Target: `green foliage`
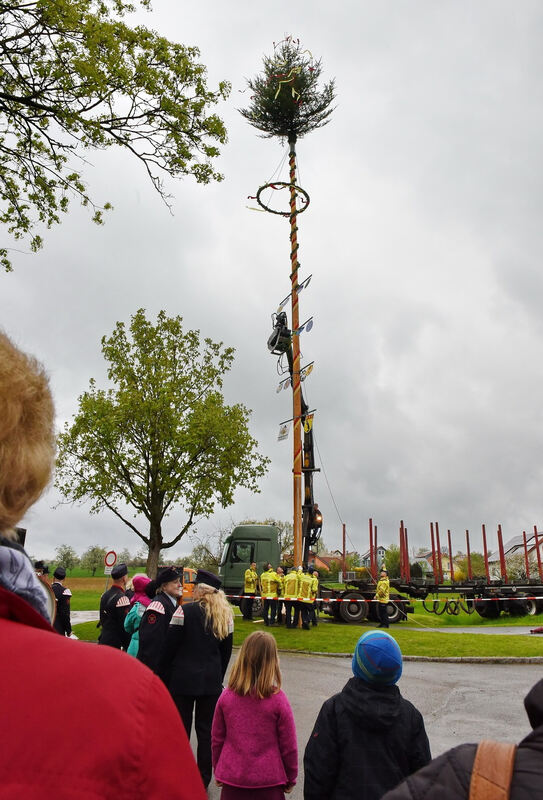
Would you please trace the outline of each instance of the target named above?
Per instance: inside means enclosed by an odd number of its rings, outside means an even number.
[[[99,389],[91,378],[89,390],[79,397],[79,411],[60,435],[56,485],[64,496],[73,502],[92,501],[91,512],[95,513],[107,508],[126,524],[149,548],[147,571],[151,577],[155,574],[161,549],[175,545],[198,517],[211,515],[217,502],[224,508],[232,504],[235,489],[241,486],[257,492],[259,479],[266,473],[269,460],[257,452],[257,444],[248,431],[249,410],[241,404],[226,406],[221,392],[224,373],[231,368],[234,350],[206,338],[202,342],[199,331],[183,331],[181,317],[170,318],[160,311],[155,326],[146,319],[144,310],[140,309],[131,319],[129,333],[123,324],[118,322],[112,336],[102,338],[102,351],[109,364],[108,377],[115,387],[107,390]],[[173,512],[184,517],[176,526],[177,531],[169,542],[163,541],[162,520]],[[126,506],[132,509],[134,523],[127,515]]]
[[[92,576],[94,577],[97,569],[105,567],[104,560],[106,553],[106,549],[97,545],[89,547],[81,556],[80,563],[81,568],[91,571]]]
[[[302,49],[299,41],[288,37],[274,47],[273,57],[263,56],[264,72],[247,83],[252,93],[249,107],[239,111],[249,123],[262,132],[263,137],[268,138],[275,136],[294,141],[309,132],[326,124],[333,110],[331,104],[335,98],[333,79],[320,90],[318,84],[321,71],[321,60],[315,61],[309,51]]]
[[[400,577],[400,550],[398,546],[394,544],[389,544],[386,549],[386,553],[384,565],[388,571],[388,578],[396,578]]]
[[[79,562],[79,558],[74,548],[69,545],[63,544],[57,547],[55,551],[56,555],[56,566],[63,566],[68,571],[72,570]]]
[[[468,567],[467,556],[458,553],[454,558],[454,570],[455,580],[459,581],[468,577]],[[484,559],[484,555],[477,552],[471,552],[470,557],[472,573],[472,577],[486,577]]]
[[[89,197],[79,165],[85,151],[118,145],[140,160],[155,189],[166,199],[161,177],[191,175],[201,184],[223,177],[214,171],[211,162],[219,153],[216,143],[226,142],[226,132],[221,119],[207,109],[228,96],[230,86],[223,81],[215,92],[206,88],[206,68],[198,62],[199,49],[174,43],[144,27],[129,28],[121,19],[136,8],[123,0],[0,0],[0,220],[16,240],[30,235],[30,249],[35,252],[43,245],[41,236],[33,232],[37,223],[49,228],[68,210],[70,196],[93,209],[93,222],[103,223],[103,211],[112,208],[106,201],[100,208]],[[6,270],[11,270],[7,247],[0,248],[0,261]],[[150,0],[139,0],[146,8]]]

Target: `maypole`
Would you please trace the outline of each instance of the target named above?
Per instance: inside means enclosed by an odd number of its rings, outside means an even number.
[[[309,517],[313,514],[311,488],[306,488],[306,496],[302,507],[302,426],[307,410],[301,394],[300,334],[304,326],[300,326],[298,294],[302,286],[298,281],[298,232],[297,217],[309,204],[309,195],[296,183],[296,141],[307,133],[326,124],[333,109],[331,105],[334,98],[334,80],[318,89],[318,81],[321,71],[321,62],[314,60],[310,51],[303,49],[299,41],[289,36],[274,47],[273,57],[264,57],[264,73],[247,82],[252,93],[250,107],[241,110],[242,115],[265,137],[276,137],[289,142],[289,183],[278,181],[260,186],[256,198],[263,209],[287,217],[290,222],[290,265],[292,332],[287,329],[282,312],[277,329],[282,344],[272,352],[288,354],[293,396],[292,414],[293,430],[293,508],[294,564],[302,564],[302,518],[309,529],[317,522]],[[289,187],[289,212],[273,210],[260,199],[264,189],[279,190]],[[314,469],[314,465],[305,465],[306,473]],[[302,198],[299,208],[298,197]]]
[[[293,429],[293,523],[294,545],[294,564],[299,565],[302,561],[302,503],[301,499],[302,473],[301,402],[300,355],[300,336],[295,334],[292,338],[292,355]],[[298,258],[297,226],[296,155],[296,135],[292,133],[289,139],[290,215],[291,271],[291,315],[293,331],[298,331],[299,327]]]

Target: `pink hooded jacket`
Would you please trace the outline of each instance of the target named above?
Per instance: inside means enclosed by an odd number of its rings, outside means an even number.
[[[241,696],[227,688],[222,692],[216,707],[212,728],[212,755],[215,778],[219,781],[235,787],[252,789],[295,784],[298,772],[298,761],[295,722],[289,702],[283,690],[262,700],[252,696]]]

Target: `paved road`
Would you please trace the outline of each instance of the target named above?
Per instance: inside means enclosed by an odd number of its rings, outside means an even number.
[[[487,737],[515,742],[521,739],[529,732],[530,728],[522,703],[525,694],[543,675],[543,668],[537,665],[449,664],[407,662],[399,685],[403,695],[414,703],[423,714],[434,757],[454,745]],[[340,689],[352,674],[349,659],[281,654],[283,687],[289,698],[295,715],[300,753],[300,772],[302,769],[303,751],[319,709],[325,699]],[[289,797],[293,800],[303,800],[303,774],[301,773],[298,785]],[[210,786],[209,798],[219,800],[220,790]]]
[[[423,715],[434,756],[457,744],[486,737],[517,742],[529,732],[529,724],[525,714],[522,701],[527,692],[543,675],[542,665],[524,664],[459,664],[428,662],[405,662],[400,687],[402,694],[416,705]],[[324,700],[340,689],[351,675],[350,659],[289,654],[281,654],[281,665],[283,676],[283,687],[289,698],[295,714],[300,752],[300,780],[290,798],[298,800],[303,799],[303,779],[302,768],[303,752],[317,714]],[[529,628],[470,628],[465,632],[528,634]],[[72,623],[98,618],[98,612],[72,612]],[[218,800],[221,791],[211,785],[209,795],[212,800]],[[431,630],[459,632],[456,628],[440,628]]]

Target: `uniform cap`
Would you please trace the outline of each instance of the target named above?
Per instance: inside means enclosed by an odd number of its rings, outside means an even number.
[[[156,587],[157,589],[162,585],[169,582],[174,581],[180,578],[180,574],[175,568],[171,567],[166,567],[157,575],[156,582]]]
[[[222,584],[221,580],[214,574],[206,570],[200,569],[196,572],[195,584],[203,583],[208,585],[216,589],[220,589]]]
[[[126,563],[122,563],[113,567],[111,573],[113,580],[117,580],[124,576],[128,574],[128,569]]]
[[[60,580],[64,580],[66,576],[66,570],[64,567],[60,566],[55,569],[55,570],[53,574],[54,577],[60,579]]]
[[[403,666],[401,650],[393,637],[384,631],[370,631],[361,636],[356,646],[352,662],[352,669],[355,676],[371,684],[389,686],[394,685],[400,678]]]

